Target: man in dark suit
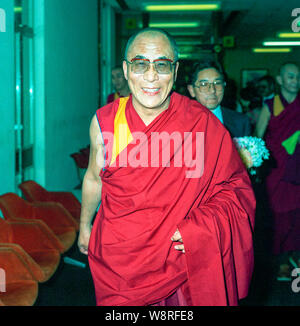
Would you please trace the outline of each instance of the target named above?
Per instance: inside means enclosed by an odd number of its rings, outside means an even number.
[[[190,95],[216,115],[228,130],[232,137],[237,137],[250,136],[251,132],[251,127],[249,118],[244,114],[225,108],[220,105],[222,101],[224,94],[225,83],[223,70],[219,63],[208,59],[196,63],[189,81],[188,90]]]

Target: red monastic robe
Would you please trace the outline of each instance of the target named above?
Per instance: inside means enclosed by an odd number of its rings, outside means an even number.
[[[197,102],[174,92],[171,96],[169,108],[156,117],[147,127],[133,108],[131,97],[118,100],[97,110],[97,116],[105,144],[106,167],[99,172],[102,180],[102,201],[93,225],[89,246],[89,262],[95,286],[97,305],[150,305],[162,301],[180,288],[185,295],[189,305],[237,305],[238,299],[246,297],[253,269],[253,254],[252,233],[254,224],[255,200],[249,177],[228,132],[214,115]],[[178,227],[185,247],[185,253],[175,250],[171,238]],[[172,141],[158,144],[154,135],[173,135]],[[109,132],[114,133],[114,141],[109,140]],[[122,123],[121,132],[116,128]]]
[[[272,211],[274,236],[273,235],[274,244],[273,248],[274,254],[279,254],[284,252],[300,250],[300,184],[295,181],[299,179],[299,166],[292,167],[291,163],[297,164],[299,155],[300,146],[298,143],[294,155],[289,155],[282,143],[300,129],[300,95],[291,103],[287,102],[281,94],[279,98],[284,109],[281,113],[275,116],[273,112],[274,99],[270,100],[266,102],[271,112],[271,116],[265,136],[267,146],[276,162],[276,166],[272,168],[266,179],[267,192],[270,206]]]

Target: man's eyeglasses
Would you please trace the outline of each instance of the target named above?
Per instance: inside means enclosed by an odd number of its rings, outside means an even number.
[[[170,74],[172,71],[172,66],[176,63],[169,59],[157,59],[152,62],[151,63],[149,59],[135,58],[134,58],[130,61],[125,60],[127,63],[131,64],[132,70],[134,73],[139,74],[143,74],[150,69],[150,64],[154,64],[154,67],[158,74]]]
[[[216,81],[210,82],[206,81],[200,82],[199,83],[194,85],[194,87],[199,88],[201,92],[205,92],[209,90],[210,90],[211,86],[213,85],[216,91],[221,91],[226,86],[226,82],[222,80],[218,80]]]

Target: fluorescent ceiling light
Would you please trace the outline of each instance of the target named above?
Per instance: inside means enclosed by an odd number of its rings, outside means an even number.
[[[191,29],[181,29],[183,30],[179,30],[173,31],[173,33],[172,35],[176,37],[176,36],[181,37],[186,36],[190,37],[192,36],[196,36],[198,37],[203,36],[204,33],[200,31]]]
[[[190,58],[193,56],[191,54],[187,53],[183,54],[179,54],[179,58],[182,59]]]
[[[202,43],[202,41],[200,40],[179,40],[175,42],[178,44],[176,45],[201,45]]]
[[[175,22],[173,23],[149,23],[149,27],[162,28],[193,28],[201,26],[199,22]]]
[[[290,48],[253,48],[252,51],[256,53],[286,53],[291,52],[292,49]]]
[[[198,60],[204,55],[209,54],[211,54],[211,51],[202,50],[201,53],[196,52],[194,53],[180,53],[179,55],[179,59],[183,59]]]
[[[284,33],[279,33],[278,32],[277,37],[282,38],[300,38],[300,33],[286,33],[282,32]]]
[[[263,42],[263,45],[266,46],[300,46],[300,41],[266,41],[268,42]]]
[[[170,5],[146,5],[144,9],[147,11],[187,11],[206,10],[219,10],[220,8],[220,4],[218,3],[205,3],[201,4],[190,4]]]

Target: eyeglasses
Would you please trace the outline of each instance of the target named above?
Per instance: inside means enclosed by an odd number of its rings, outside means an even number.
[[[125,59],[126,62],[132,65],[132,71],[137,74],[143,74],[150,69],[150,64],[154,64],[155,71],[159,74],[170,74],[172,71],[172,66],[177,62],[174,62],[170,59],[157,59],[152,62],[148,59],[137,58],[133,58],[130,62]]]
[[[216,91],[221,91],[226,86],[226,82],[222,80],[218,80],[216,81],[210,82],[206,81],[200,82],[199,83],[194,85],[194,87],[199,88],[201,92],[205,92],[209,90],[213,84]]]

